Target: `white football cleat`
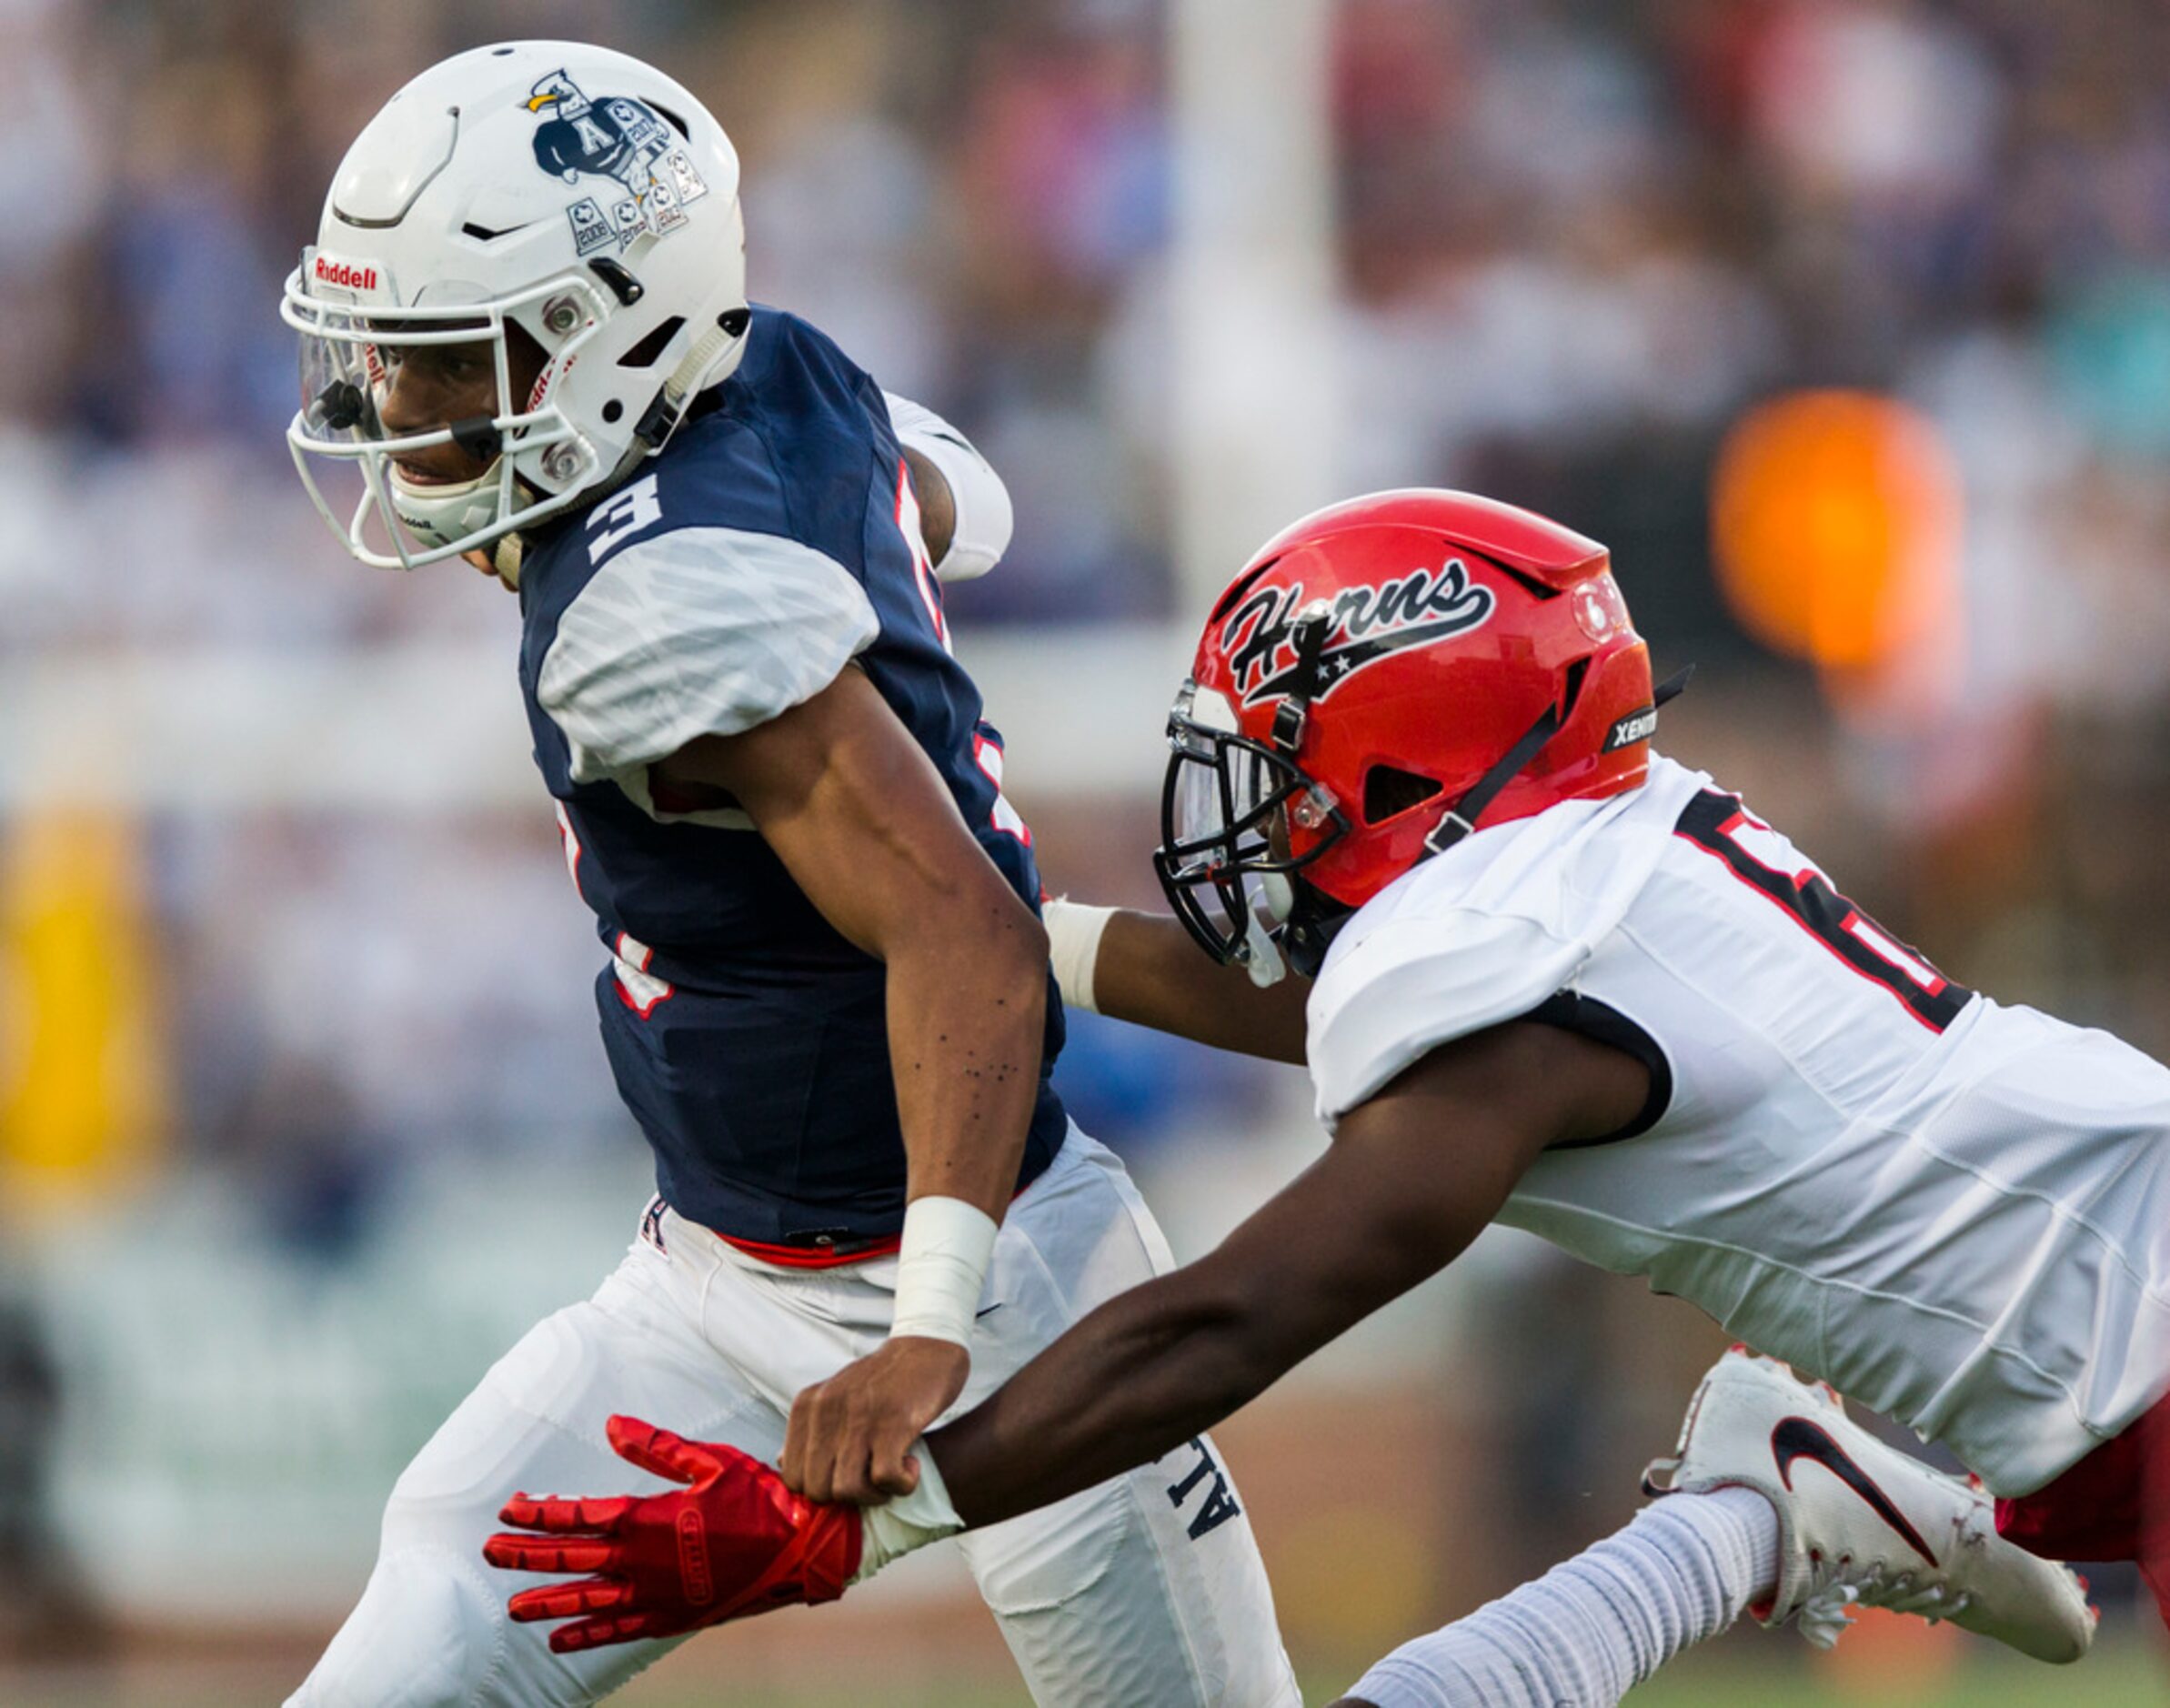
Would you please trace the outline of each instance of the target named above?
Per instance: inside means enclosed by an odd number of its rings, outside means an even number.
[[[1784,1364],[1735,1347],[1707,1373],[1691,1402],[1674,1457],[1655,1461],[1644,1472],[1644,1492],[1654,1496],[1740,1485],[1766,1496],[1777,1512],[1781,1536],[1778,1585],[1770,1603],[1751,1609],[1766,1626],[1798,1621],[1807,1640],[1827,1649],[1844,1630],[1850,1605],[1881,1607],[1950,1622],[2048,1663],[2069,1663],[2087,1653],[2098,1617],[2070,1569],[2029,1553],[1996,1535],[1993,1498],[1977,1484],[1944,1474],[1884,1444],[1846,1417],[1840,1397],[1825,1384],[1803,1382]]]

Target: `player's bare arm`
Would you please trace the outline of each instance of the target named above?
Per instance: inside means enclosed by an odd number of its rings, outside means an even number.
[[[1625,1053],[1538,1023],[1512,1023],[1440,1048],[1343,1120],[1329,1152],[1198,1262],[1127,1292],[1085,1319],[974,1412],[928,1439],[959,1516],[971,1525],[988,1524],[1058,1499],[1166,1451],[1224,1418],[1344,1330],[1450,1263],[1492,1219],[1529,1165],[1548,1145],[1615,1132],[1633,1119],[1647,1094],[1647,1071]]]
[[[953,540],[957,516],[956,505],[948,479],[932,459],[910,445],[901,447],[919,510],[921,536],[930,564],[939,569],[948,556]]]
[[[1605,1135],[1633,1119],[1648,1092],[1644,1068],[1608,1046],[1540,1024],[1516,1021],[1442,1046],[1342,1120],[1331,1150],[1201,1261],[1130,1291],[1084,1318],[971,1413],[927,1438],[943,1501],[928,1512],[889,1508],[858,1522],[849,1508],[809,1503],[776,1486],[776,1473],[730,1449],[667,1441],[688,1463],[671,1479],[695,1487],[644,1501],[514,1500],[485,1555],[500,1568],[599,1575],[522,1592],[511,1603],[517,1620],[575,1620],[550,1639],[561,1650],[619,1641],[626,1618],[668,1620],[672,1630],[758,1613],[789,1600],[828,1600],[903,1550],[959,1527],[990,1524],[1060,1499],[1197,1436],[1353,1323],[1451,1262],[1493,1216],[1526,1168],[1550,1143]],[[748,1562],[693,1611],[668,1538],[696,1521],[744,1546]],[[622,1416],[609,1424],[618,1451],[645,1466],[654,1427]]]
[[[1241,968],[1225,965],[1201,954],[1188,932],[1171,917],[1125,909],[1106,909],[1062,899],[1048,902],[1045,917],[1065,1003],[1235,1052],[1296,1064],[1304,1061],[1305,1007],[1311,980],[1292,976],[1261,987]]]
[[[748,813],[805,893],[843,936],[886,964],[889,1046],[909,1161],[909,1199],[959,1199],[998,1222],[1014,1185],[1037,1085],[1046,994],[1046,934],[971,837],[941,779],[861,671],[852,670],[800,707],[739,736],[702,738],[651,770],[655,783],[684,795],[727,790]],[[962,1344],[901,1333],[870,1357],[800,1396],[791,1418],[783,1466],[793,1485],[819,1499],[874,1500],[912,1486],[906,1452],[924,1426],[956,1400],[969,1368]]]

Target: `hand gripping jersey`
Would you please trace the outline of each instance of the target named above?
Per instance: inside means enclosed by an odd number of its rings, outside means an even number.
[[[790,316],[757,308],[738,372],[708,397],[643,475],[586,511],[552,521],[527,539],[518,588],[525,628],[519,670],[538,765],[557,803],[568,865],[612,957],[596,986],[604,1039],[620,1091],[656,1150],[659,1191],[680,1213],[734,1240],[842,1251],[894,1234],[902,1221],[906,1169],[885,1031],[884,968],[839,936],[801,892],[744,813],[732,809],[677,811],[651,793],[647,769],[702,734],[739,734],[806,700],[856,663],[929,756],[990,859],[1036,910],[1040,889],[1027,828],[1000,796],[1001,750],[973,684],[955,660],[898,443],[878,387],[824,336]],[[1059,1150],[1067,1121],[1048,1078],[1063,1039],[1060,1001],[1050,980],[1041,1083],[1019,1185],[1037,1177]]]
[[[1500,1219],[1696,1304],[1737,1336],[1947,1445],[2004,1496],[2036,1489],[2125,1426],[2170,1386],[2170,1070],[2115,1040],[1956,986],[1841,896],[1815,866],[1706,777],[1655,757],[1644,788],[1483,830],[1400,879],[1359,911],[1335,942],[1309,1001],[1309,1050],[1321,1118],[1331,1123],[1439,1043],[1525,1014],[1581,1030],[1643,1057],[1653,1090],[1640,1118],[1611,1140],[1548,1151],[1520,1182]],[[1453,1167],[1454,1134],[1440,1134],[1440,1167]]]

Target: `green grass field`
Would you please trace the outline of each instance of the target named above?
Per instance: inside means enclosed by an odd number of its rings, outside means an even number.
[[[1853,1632],[1833,1655],[1820,1655],[1789,1636],[1742,1629],[1685,1656],[1627,1699],[1631,1708],[2156,1708],[2170,1703],[2170,1647],[2158,1632],[2124,1624],[2091,1657],[2071,1668],[2042,1667],[1947,1628],[1935,1632],[1896,1619]],[[1031,1708],[991,1628],[974,1622],[940,1631],[909,1623],[880,1641],[852,1643],[826,1630],[819,1642],[712,1640],[686,1646],[611,1700],[626,1708]],[[278,1703],[307,1671],[320,1646],[316,1637],[287,1634],[249,1645],[192,1650],[185,1634],[163,1642],[137,1639],[102,1666],[0,1664],[0,1708],[250,1708]],[[1360,1675],[1370,1656],[1298,1650],[1309,1704],[1321,1708]],[[826,1610],[818,1610],[792,1634],[804,1639]]]
[[[1908,1667],[1838,1669],[1790,1653],[1746,1658],[1725,1648],[1686,1658],[1627,1699],[1632,1708],[2155,1708],[2170,1702],[2170,1662],[2157,1646],[2127,1643],[2105,1649],[2074,1668],[2054,1669],[1971,1653],[1932,1684]],[[10,1708],[244,1708],[276,1703],[306,1666],[288,1662],[268,1667],[230,1663],[206,1668],[131,1665],[116,1675],[65,1669],[0,1669],[0,1703]],[[1030,1708],[1020,1688],[989,1683],[981,1672],[968,1684],[855,1683],[815,1690],[798,1690],[769,1681],[735,1683],[727,1668],[672,1663],[615,1698],[630,1708]],[[1307,1701],[1317,1708],[1347,1686],[1353,1671],[1313,1672],[1307,1681]]]
[[[2160,1708],[2170,1700],[2170,1661],[2152,1646],[2127,1643],[2107,1648],[2073,1668],[2052,1668],[1990,1653],[1970,1655],[1932,1683],[1912,1668],[1839,1670],[1809,1657],[1783,1653],[1762,1662],[1723,1652],[1687,1656],[1626,1699],[1631,1708]],[[812,1693],[688,1691],[682,1677],[627,1693],[642,1708],[711,1708],[711,1704],[739,1703],[764,1708],[869,1708],[867,1688]],[[879,1708],[1030,1708],[1020,1689],[980,1686],[884,1692]],[[1306,1703],[1326,1704],[1351,1681],[1352,1672],[1307,1677]]]
[[[2170,1700],[2170,1664],[2131,1647],[2103,1653],[2071,1669],[1990,1661],[1961,1666],[1934,1688],[1903,1677],[1880,1685],[1858,1678],[1822,1679],[1807,1667],[1684,1660],[1627,1698],[1631,1708],[2160,1708]],[[642,1708],[709,1708],[716,1703],[759,1704],[759,1708],[869,1708],[864,1687],[843,1693],[794,1693],[641,1694]],[[939,1689],[882,1695],[879,1708],[1029,1708],[1028,1699],[1017,1689],[967,1691]],[[1351,1681],[1344,1675],[1307,1680],[1306,1702],[1323,1705]]]
[[[1631,1708],[2160,1708],[2170,1700],[2170,1671],[2156,1657],[2128,1649],[2105,1653],[2071,1670],[1993,1663],[1960,1667],[1943,1685],[1924,1692],[1917,1683],[1874,1688],[1857,1680],[1826,1681],[1791,1667],[1683,1661],[1627,1699]],[[869,1708],[864,1688],[846,1693],[759,1694],[642,1695],[643,1708],[707,1708],[718,1703],[759,1704],[759,1708]],[[1030,1708],[1026,1697],[1017,1690],[937,1690],[883,1695],[879,1708]],[[1305,1700],[1314,1705],[1327,1703],[1350,1682],[1341,1677],[1309,1680]]]

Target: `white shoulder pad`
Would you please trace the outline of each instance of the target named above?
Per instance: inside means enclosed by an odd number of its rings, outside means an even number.
[[[1321,972],[1307,1002],[1307,1058],[1314,1086],[1318,1117],[1329,1128],[1439,1045],[1528,1013],[1572,981],[1592,951],[1586,940],[1564,941],[1528,917],[1456,909],[1427,917],[1402,917],[1334,953]]]
[[[883,392],[891,424],[900,444],[926,457],[942,473],[949,487],[956,517],[949,548],[935,568],[936,578],[944,583],[976,579],[994,568],[1010,541],[1014,525],[1013,508],[1005,483],[966,437],[938,414],[907,398]]]
[[[537,697],[570,743],[572,777],[582,783],[611,778],[670,756],[697,736],[737,734],[767,721],[825,688],[879,634],[879,621],[864,588],[841,564],[809,546],[778,536],[722,527],[689,527],[636,542],[610,558],[567,608],[540,669]]]
[[[1631,910],[1671,839],[1680,810],[1708,779],[1654,755],[1646,784],[1612,798],[1561,803],[1532,817],[1481,829],[1440,856],[1402,874],[1360,909],[1333,944],[1308,1002],[1308,1052],[1321,1118],[1329,1127],[1438,1045],[1529,1012],[1570,983]]]

